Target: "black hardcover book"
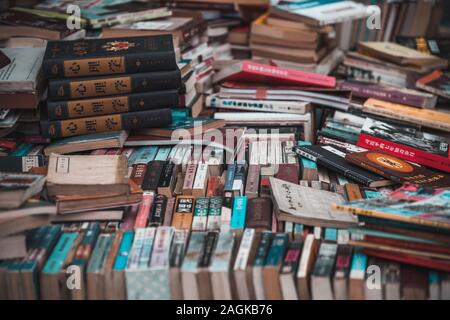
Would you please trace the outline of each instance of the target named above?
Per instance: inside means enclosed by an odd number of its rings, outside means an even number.
[[[152,206],[148,223],[148,226],[160,226],[163,224],[164,218],[164,214],[166,209],[167,203],[167,197],[163,195],[159,194],[154,197]]]
[[[204,268],[209,266],[211,262],[212,255],[213,255],[218,237],[218,232],[214,231],[209,231],[211,232],[207,232],[206,237],[203,248],[201,258],[200,256],[198,267],[200,268]]]
[[[125,95],[87,99],[73,100],[55,102],[51,101],[47,101],[47,111],[49,120],[60,120],[85,117],[120,113],[141,111],[153,109],[167,108],[177,106],[179,102],[179,95],[177,89],[152,92],[148,92]]]
[[[50,79],[48,90],[49,99],[55,101],[70,100],[113,95],[124,95],[132,93],[138,93],[161,90],[177,89],[181,89],[181,74],[179,69],[171,71],[165,71],[146,73],[137,73],[102,77],[84,78],[76,78]]]
[[[80,77],[132,73],[136,73],[173,70],[177,69],[176,58],[173,45],[173,40],[171,35],[157,35],[155,36],[133,37],[109,39],[101,39],[66,41],[51,41],[48,43],[43,63],[44,75],[48,78]]]
[[[345,160],[346,153],[339,149],[337,149],[331,146],[312,145],[310,146],[295,146],[293,149],[297,154],[311,160],[324,167],[345,176],[350,179],[369,187],[380,187],[394,184],[394,182],[386,179],[379,175],[370,172],[350,163]]]
[[[31,156],[6,156],[0,157],[0,171],[5,172],[27,172],[33,167],[37,167],[44,166],[44,156],[40,155],[33,155]]]
[[[41,132],[44,137],[51,138],[57,138],[97,133],[114,131],[167,126],[172,123],[172,114],[169,108],[165,109],[151,110],[93,117],[55,121],[41,121]]]
[[[141,187],[144,190],[156,191],[166,162],[164,161],[150,161],[147,166],[147,170]]]

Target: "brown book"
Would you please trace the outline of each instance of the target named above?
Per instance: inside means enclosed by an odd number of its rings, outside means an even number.
[[[296,184],[300,183],[299,182],[299,165],[297,164],[290,164],[284,163],[286,164],[278,164],[278,171],[275,175],[276,178]]]
[[[403,264],[401,267],[400,275],[401,289],[401,295],[402,299],[409,300],[423,300],[427,299],[428,295],[428,273],[426,269],[420,268],[415,266]]]
[[[255,198],[258,197],[259,192],[260,172],[260,166],[258,165],[254,165],[250,164],[248,168],[247,178],[246,182],[245,191],[245,196],[249,199]]]
[[[245,224],[247,228],[253,228],[258,231],[271,230],[272,224],[272,201],[268,198],[253,198],[248,200],[247,205],[247,209],[246,222]]]
[[[103,273],[104,281],[104,290],[105,288],[104,297],[108,300],[113,300],[120,298],[116,297],[117,291],[115,291],[116,287],[114,280],[114,265],[118,251],[122,241],[123,234],[124,230],[120,230],[116,232],[115,236],[104,265],[104,275]]]
[[[191,196],[178,196],[176,199],[174,213],[172,217],[172,226],[178,229],[185,229],[190,230],[192,225],[193,215],[195,202],[195,198]]]
[[[351,183],[347,183],[344,187],[346,198],[347,196],[347,201],[353,201],[357,200],[362,199],[364,198],[358,185],[356,184]]]
[[[147,164],[135,164],[131,167],[133,168],[130,176],[130,180],[131,180],[135,183],[140,187],[142,185],[147,169]]]
[[[193,163],[187,166],[184,179],[182,191],[184,195],[192,195],[192,190],[198,165]]]
[[[345,156],[346,160],[369,171],[373,172],[398,183],[408,182],[418,184],[425,187],[440,188],[450,186],[450,178],[447,174],[443,173],[434,172],[424,167],[412,164],[406,161],[379,151],[365,151],[367,152],[350,153]]]

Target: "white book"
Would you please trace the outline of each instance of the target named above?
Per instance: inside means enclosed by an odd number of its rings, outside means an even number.
[[[254,141],[249,144],[249,159],[250,165],[259,165],[259,143],[258,141]]]
[[[208,175],[208,164],[204,163],[200,163],[197,168],[197,170],[193,186],[193,195],[196,196],[204,196],[205,194]]]
[[[259,149],[258,147],[259,155],[259,164],[262,165],[267,165],[268,163],[268,142],[264,140],[260,141],[258,143]]]
[[[135,230],[135,234],[132,246],[128,257],[127,264],[127,270],[137,269],[137,268],[139,264],[139,259],[140,257],[143,244],[143,240],[145,235],[145,228],[139,228]]]

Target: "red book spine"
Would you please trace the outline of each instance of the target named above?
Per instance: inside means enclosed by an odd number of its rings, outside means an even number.
[[[439,270],[446,272],[450,272],[450,262],[443,260],[429,259],[411,255],[408,255],[396,252],[394,253],[379,250],[371,249],[363,249],[364,253],[368,255],[385,259],[418,266]]]
[[[140,204],[138,213],[136,218],[134,227],[135,229],[140,228],[145,228],[147,225],[147,223],[153,199],[153,193],[143,193],[143,198]]]
[[[319,74],[300,71],[296,70],[281,68],[273,66],[261,64],[254,63],[250,61],[244,61],[242,67],[243,72],[251,74],[262,77],[268,77],[274,80],[280,80],[284,82],[307,85],[314,86],[335,87],[336,83],[336,78]]]
[[[376,137],[371,136],[361,132],[358,139],[357,145],[370,150],[378,150],[397,157],[413,162],[434,168],[448,172],[450,172],[450,158],[441,156],[427,152],[411,147],[392,142]]]

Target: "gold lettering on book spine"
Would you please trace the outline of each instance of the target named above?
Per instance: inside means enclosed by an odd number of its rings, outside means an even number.
[[[103,58],[88,59],[76,60],[70,60],[64,61],[64,73],[66,77],[78,77],[87,76],[104,75],[113,74],[126,73],[125,57],[105,57]]]
[[[63,137],[78,135],[106,132],[113,131],[117,131],[122,129],[122,122],[121,115],[120,114],[116,115],[109,115],[97,117],[84,118],[78,119],[67,120],[61,121],[61,132]]]
[[[113,77],[115,78],[101,79],[90,80],[80,81],[74,81],[70,83],[71,98],[95,97],[109,95],[114,95],[125,94],[130,93],[132,88],[131,81],[131,77]]]
[[[129,111],[129,99],[125,96],[120,97],[98,99],[90,99],[86,100],[70,101],[67,103],[68,111],[69,118],[76,118],[82,116],[94,116],[98,115],[120,113]]]

